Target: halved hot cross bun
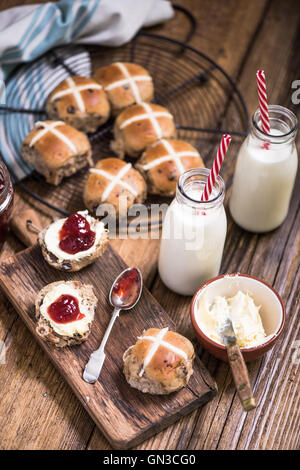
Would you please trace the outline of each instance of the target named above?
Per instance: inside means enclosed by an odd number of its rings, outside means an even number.
[[[117,158],[106,158],[98,161],[94,168],[90,169],[90,173],[85,185],[83,197],[85,205],[90,211],[96,213],[98,206],[105,203],[110,204],[115,208],[116,214],[124,215],[133,204],[137,203],[141,203],[145,200],[147,188],[144,180],[140,173],[132,167],[131,163],[127,163]]]
[[[91,147],[87,136],[73,127],[61,121],[39,121],[35,123],[35,127],[26,137],[23,142],[21,152],[24,159],[28,164],[33,166],[38,172],[45,176],[47,182],[56,185],[58,185],[64,177],[69,176],[75,173],[80,169],[88,165],[92,166],[93,162],[91,154]]]
[[[175,128],[173,116],[166,108],[155,104],[141,103],[128,108],[119,115],[115,122],[114,131],[114,140],[111,144],[113,151],[118,154],[121,159],[125,154],[136,158],[150,145],[163,138],[170,138],[175,137]]]
[[[99,126],[105,123],[108,119],[110,115],[110,105],[106,94],[101,85],[94,80],[88,77],[75,76],[70,77],[63,81],[52,91],[47,100],[46,108],[47,112],[51,119],[57,119],[62,120],[80,130],[86,132],[95,132]]]
[[[126,379],[131,386],[145,393],[158,394],[168,394],[178,390],[185,386],[193,372],[194,349],[192,344],[188,339],[181,335],[166,328],[161,329],[155,328],[151,328],[143,332],[142,336],[138,337],[137,343],[129,348],[124,354],[123,358],[124,362],[124,372]]]
[[[117,115],[129,106],[136,103],[147,102],[151,101],[153,98],[153,83],[150,74],[141,66],[137,64],[125,62],[117,62],[110,65],[99,68],[95,73],[93,77],[98,83],[102,85],[107,95],[111,105],[113,115]]]
[[[204,163],[197,149],[187,142],[182,140],[168,139],[162,139],[146,149],[137,163],[136,167],[146,179],[148,187],[149,194],[158,194],[164,196],[174,196],[177,182],[181,174],[190,169],[195,168],[204,167]]]
[[[64,271],[78,271],[96,261],[104,252],[108,244],[108,230],[106,230],[102,222],[88,214],[88,211],[80,211],[69,216],[68,218],[58,219],[53,222],[46,228],[39,233],[38,240],[40,246],[45,260],[56,269]]]
[[[54,345],[58,348],[80,344],[86,340],[90,333],[98,300],[95,295],[92,286],[84,284],[78,281],[57,281],[49,284],[40,290],[37,296],[35,304],[35,314],[37,322],[36,329],[37,334],[44,340]]]

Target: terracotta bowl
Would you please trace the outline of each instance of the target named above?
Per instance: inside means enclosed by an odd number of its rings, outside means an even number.
[[[286,313],[283,302],[280,296],[272,287],[262,280],[249,275],[235,273],[237,274],[228,274],[219,276],[208,281],[199,288],[192,299],[190,311],[191,319],[199,341],[213,356],[228,363],[226,348],[222,345],[216,342],[204,334],[197,321],[197,304],[201,296],[205,294],[209,303],[218,295],[229,297],[235,295],[238,290],[252,292],[256,304],[261,306],[260,313],[265,331],[267,336],[265,342],[255,347],[247,348],[241,348],[245,361],[251,361],[256,359],[263,355],[272,348],[282,332],[285,323]]]

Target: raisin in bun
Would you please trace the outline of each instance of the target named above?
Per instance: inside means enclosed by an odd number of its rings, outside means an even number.
[[[85,185],[83,197],[85,205],[90,211],[96,213],[98,206],[102,204],[110,204],[115,207],[116,214],[125,215],[130,207],[136,203],[141,203],[145,200],[147,187],[145,181],[139,172],[133,168],[131,164],[123,161],[117,158],[106,158],[98,161],[94,168],[90,169],[90,173]]]
[[[149,193],[165,196],[174,196],[177,182],[181,174],[190,169],[195,168],[203,168],[204,164],[199,152],[191,145],[185,141],[179,140],[162,139],[146,149],[137,163],[136,167],[146,179]]]
[[[93,287],[77,281],[57,281],[47,285],[38,293],[35,304],[35,313],[37,321],[36,332],[42,339],[53,344],[58,348],[80,344],[86,340],[90,333],[97,303],[97,299],[93,291]],[[72,308],[68,309],[68,303],[66,306],[66,295],[68,299],[68,302],[72,301]],[[60,307],[59,312],[59,317],[55,316],[58,307]],[[77,306],[76,311],[73,305]],[[70,310],[72,315],[70,318]]]
[[[137,64],[124,62],[117,62],[110,65],[99,68],[95,73],[93,78],[100,84],[102,85],[107,95],[111,105],[113,115],[115,116],[132,104],[151,101],[153,98],[153,84],[152,79],[148,72],[141,66]]]
[[[58,185],[64,177],[70,176],[87,165],[92,166],[93,162],[91,154],[91,147],[87,136],[83,133],[61,121],[40,121],[35,123],[35,127],[26,137],[23,142],[21,152],[24,159],[28,164],[34,167],[36,171],[44,175],[47,182],[56,185]]]
[[[56,269],[64,271],[78,271],[96,261],[105,251],[109,241],[108,236],[108,232],[104,227],[103,223],[89,215],[87,211],[82,211],[71,215],[70,217],[56,220],[39,233],[38,239],[45,261]]]
[[[91,78],[76,76],[70,77],[63,81],[52,91],[47,100],[46,106],[47,112],[50,118],[56,120],[61,120],[73,126],[79,130],[86,132],[95,132],[99,126],[103,124],[108,120],[110,113],[110,105],[106,94],[101,85]]]
[[[168,394],[178,390],[185,386],[193,372],[193,367],[194,349],[192,343],[185,337],[175,332],[168,331],[168,328],[159,329],[155,328],[151,328],[143,332],[135,345],[130,347],[124,354],[123,358],[124,362],[124,372],[126,379],[131,386],[145,393],[156,394]]]
[[[141,103],[128,108],[117,117],[114,127],[114,140],[111,144],[112,150],[122,158],[125,154],[136,158],[150,145],[163,138],[170,138],[175,137],[175,127],[173,117],[166,108],[155,104]]]

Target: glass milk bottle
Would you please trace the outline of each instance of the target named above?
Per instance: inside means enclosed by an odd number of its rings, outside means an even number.
[[[297,118],[291,111],[281,106],[269,105],[270,135],[265,134],[261,129],[260,109],[256,111],[253,117],[250,133],[242,145],[238,157],[233,182],[232,191],[229,204],[231,214],[236,223],[245,229],[254,232],[266,232],[277,228],[286,217],[297,171],[298,160],[295,139],[297,131]]]
[[[223,204],[225,192],[224,180],[218,176],[209,201],[201,201],[201,196],[210,171],[204,168],[197,168],[185,172],[179,179],[176,190],[176,196],[169,207],[164,220],[158,267],[160,276],[165,285],[178,294],[187,295],[193,295],[203,282],[218,275],[221,263],[227,228],[226,216]]]

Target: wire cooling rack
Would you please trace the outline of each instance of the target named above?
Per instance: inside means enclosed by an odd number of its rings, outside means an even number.
[[[218,64],[203,53],[187,44],[196,29],[196,21],[192,14],[184,8],[176,6],[176,9],[185,14],[190,21],[190,29],[184,42],[144,31],[139,32],[130,43],[118,48],[99,47],[94,45],[84,48],[88,55],[92,71],[116,61],[135,62],[145,67],[153,77],[155,92],[154,102],[167,107],[174,116],[177,130],[177,138],[186,140],[198,149],[207,166],[211,163],[222,133],[228,133],[237,138],[244,138],[249,129],[249,116],[245,102],[233,79]],[[60,186],[56,188],[46,183],[42,177],[35,172],[23,181],[18,183],[21,188],[43,204],[65,216],[83,208],[82,193],[85,180],[87,176],[87,170],[83,170],[77,174],[64,180]],[[34,74],[37,67],[42,60],[49,64],[49,76],[46,80],[47,94],[62,80],[75,73],[80,65],[72,55],[74,50],[72,46],[52,50],[35,61],[19,66],[8,79],[8,83],[17,73],[28,72]],[[113,121],[111,119],[93,134],[88,134],[93,150],[94,161],[114,155],[110,148],[112,133]],[[7,119],[16,113],[20,113],[31,122],[47,118],[44,106],[38,109],[30,105],[23,109],[10,105],[15,101],[12,93],[8,98],[7,105],[0,108],[3,119]],[[26,135],[25,126],[18,126],[16,140],[22,142]],[[159,199],[150,197],[148,203],[155,202]]]

